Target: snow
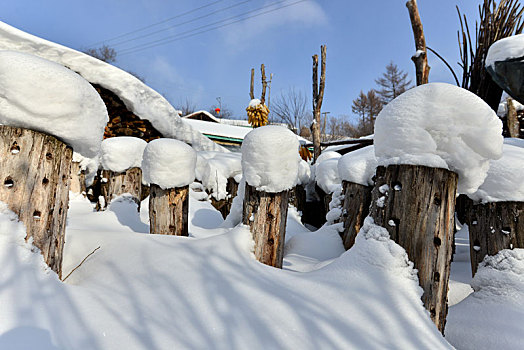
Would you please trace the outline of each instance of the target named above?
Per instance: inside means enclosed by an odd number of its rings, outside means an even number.
[[[338,173],[338,163],[340,158],[331,158],[316,164],[315,176],[316,182],[321,189],[326,193],[333,193],[341,184],[341,180]]]
[[[503,146],[503,154],[500,159],[491,161],[487,176],[484,182],[475,193],[468,195],[472,199],[483,203],[503,201],[524,201],[524,183],[522,180],[522,172],[524,168],[524,148],[505,143]]]
[[[255,107],[261,104],[261,100],[259,99],[254,99],[250,100],[250,101],[248,105],[248,107]]]
[[[142,164],[143,178],[147,183],[159,185],[162,189],[175,188],[186,186],[193,182],[195,178],[196,154],[192,147],[180,141],[166,138],[167,139],[157,139],[148,143],[144,151]]]
[[[265,126],[254,129],[246,136],[242,144],[242,165],[243,175],[247,183],[258,190],[272,193],[276,193],[291,189],[297,184],[298,176],[299,164],[301,160],[298,150],[299,144],[297,136],[292,132],[286,128],[278,126]]]
[[[503,250],[494,256],[486,256],[484,260],[480,265],[472,283],[474,292],[460,303],[450,308],[445,332],[447,340],[459,349],[522,349],[524,328],[522,324],[524,317],[524,249],[515,249],[513,250]]]
[[[80,163],[80,170],[83,170],[85,174],[85,182],[87,187],[91,186],[97,174],[99,167],[100,162],[100,158],[99,154],[92,158],[87,158],[76,152],[73,152],[73,157],[72,161]]]
[[[199,132],[208,135],[219,136],[243,140],[248,133],[253,130],[252,128],[216,123],[198,120],[188,119],[183,118],[183,121]]]
[[[481,98],[466,90],[446,83],[431,83],[418,86],[409,90],[386,105],[377,118],[375,125],[374,146],[379,165],[402,164],[410,164],[449,169],[459,174],[458,193],[474,193],[485,179],[491,159],[499,159],[502,154],[502,122],[491,109]]]
[[[374,177],[376,171],[377,163],[373,146],[368,146],[348,153],[341,157],[338,163],[338,171],[339,175],[342,180],[359,184],[366,186],[372,186],[373,182],[372,178]]]
[[[495,62],[500,61],[504,61],[509,59],[523,57],[524,55],[524,34],[520,34],[501,39],[492,44],[489,49],[486,58],[485,63],[485,67],[490,66],[494,67]]]
[[[106,139],[102,142],[101,151],[101,164],[103,169],[118,172],[123,172],[134,167],[141,167],[142,158],[147,142],[141,139],[134,137],[122,136],[120,137],[114,137]]]
[[[197,150],[205,150],[226,151],[225,149],[196,131],[179,117],[179,112],[161,95],[130,74],[116,67],[83,53],[37,37],[19,30],[4,23],[0,22],[0,49],[19,51],[35,55],[62,65],[81,75],[85,79],[93,84],[97,84],[115,93],[124,103],[129,110],[142,119],[149,120],[154,127],[165,137],[175,138],[189,143]]]
[[[108,120],[108,114],[104,103],[94,88],[78,74],[60,65],[33,55],[11,51],[0,51],[0,124],[40,131],[54,136],[68,144],[77,152],[87,157],[94,157],[99,151],[105,127]]]
[[[220,200],[224,199],[229,195],[226,188],[228,178],[234,178],[241,174],[242,170],[241,165],[241,153],[228,153],[208,151],[201,151],[197,153],[196,169],[195,174],[197,179],[202,182],[205,189],[209,191],[216,200]]]
[[[307,161],[301,160],[299,164],[297,185],[301,185],[305,186],[306,185],[310,182],[312,174],[311,173],[311,167]]]

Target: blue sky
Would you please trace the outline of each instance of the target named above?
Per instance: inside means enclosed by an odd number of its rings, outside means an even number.
[[[410,59],[415,50],[409,17],[404,0],[332,1],[309,0],[254,18],[146,50],[125,54],[125,50],[143,43],[176,35],[201,26],[204,31],[211,23],[271,4],[276,0],[193,0],[165,1],[157,0],[106,0],[72,1],[15,0],[3,2],[0,20],[27,32],[72,48],[81,50],[101,41],[147,26],[214,2],[215,4],[133,35],[109,42],[120,53],[115,64],[145,77],[147,84],[165,96],[176,106],[187,98],[201,110],[217,104],[216,97],[238,117],[243,117],[248,103],[250,68],[256,68],[255,96],[260,94],[259,69],[261,63],[266,64],[266,74],[273,73],[271,96],[273,97],[290,88],[301,90],[311,98],[311,55],[320,53],[320,45],[327,44],[327,74],[323,110],[334,116],[351,115],[351,103],[361,90],[366,91],[375,87],[374,81],[385,69],[386,64],[393,61],[414,80],[414,66]],[[459,25],[455,5],[468,15],[472,28],[480,0],[419,0],[418,4],[425,32],[427,44],[453,63],[458,62],[457,30]],[[453,82],[452,76],[440,61],[430,54],[430,81]],[[245,3],[185,25],[180,23],[241,3]],[[166,28],[159,34],[118,44],[124,40]],[[298,0],[281,0],[285,6]]]

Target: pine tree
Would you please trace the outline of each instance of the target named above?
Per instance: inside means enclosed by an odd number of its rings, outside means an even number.
[[[362,90],[357,98],[358,99],[353,100],[351,109],[353,113],[358,115],[360,119],[358,123],[355,127],[355,136],[360,136],[367,135],[373,133],[375,120],[378,115],[382,109],[383,105],[381,98],[377,94],[377,93],[374,89],[370,89],[365,95]]]
[[[358,115],[360,118],[361,122],[365,123],[365,119],[367,111],[367,105],[368,105],[366,93],[365,95],[361,89],[359,96],[357,99],[353,100],[351,109],[353,113]]]
[[[386,67],[386,72],[381,75],[383,76],[375,80],[376,84],[377,84],[382,88],[376,91],[384,104],[386,104],[410,88],[411,80],[407,80],[408,74],[398,68],[398,66],[391,61]]]

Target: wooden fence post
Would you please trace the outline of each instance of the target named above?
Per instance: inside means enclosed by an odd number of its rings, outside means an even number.
[[[27,228],[26,240],[32,238],[35,246],[40,249],[47,265],[61,277],[62,269],[62,257],[69,197],[70,177],[72,158],[72,149],[64,143],[52,136],[31,130],[0,125],[0,176],[4,184],[0,188],[0,200],[8,204],[9,209],[16,213]]]
[[[279,268],[282,268],[283,258],[283,253],[288,205],[289,191],[284,191],[277,193],[259,192],[252,186],[246,183],[243,207],[243,224],[249,225],[255,242],[255,256],[257,260],[267,265]]]
[[[372,199],[370,213],[376,224],[387,229],[392,239],[406,250],[410,260],[418,271],[419,282],[424,291],[422,298],[425,308],[430,312],[431,318],[441,332],[444,331],[447,312],[447,297],[453,237],[455,202],[458,178],[457,174],[446,169],[412,165],[404,165],[390,165],[386,168],[381,166],[377,168],[375,187],[372,191]]]
[[[100,185],[101,195],[104,199],[103,203],[97,202],[97,210],[105,210],[111,201],[118,196],[127,193],[131,194],[132,198],[137,204],[138,211],[140,211],[140,204],[142,196],[142,170],[136,166],[123,172],[116,172],[109,170],[101,170],[101,181]]]
[[[365,217],[367,217],[371,200],[371,195],[372,187],[359,184],[343,180],[342,183],[344,197],[342,211],[342,217],[344,230],[341,234],[344,246],[346,250],[350,249],[353,245],[357,235],[363,225]]]
[[[182,236],[188,236],[188,221],[189,199],[189,186],[178,188],[163,189],[159,186],[155,184],[151,184],[150,189],[149,205],[150,231],[151,234],[164,234]]]
[[[471,262],[472,276],[476,274],[479,265],[483,260],[486,255],[494,256],[502,249],[524,248],[524,202],[509,201],[507,202],[495,202],[483,204],[477,203],[468,198],[465,204],[465,215],[469,230],[470,248],[470,258]]]
[[[237,195],[238,189],[239,184],[232,178],[228,178],[226,186],[227,195],[226,199],[218,200],[211,196],[211,203],[221,214],[224,219],[229,215],[234,197]]]

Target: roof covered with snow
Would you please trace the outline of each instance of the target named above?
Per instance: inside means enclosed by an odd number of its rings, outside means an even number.
[[[113,92],[123,101],[127,108],[140,118],[149,120],[156,129],[166,137],[175,138],[191,144],[196,150],[206,150],[227,151],[196,131],[188,124],[183,122],[179,116],[179,112],[161,95],[130,74],[116,67],[83,53],[29,34],[12,27],[0,21],[0,49],[18,51],[33,54],[65,66],[78,73],[91,83],[99,85]]]

